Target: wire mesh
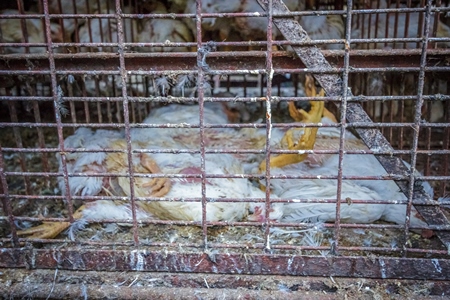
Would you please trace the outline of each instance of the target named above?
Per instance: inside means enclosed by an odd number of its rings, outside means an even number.
[[[129,270],[360,277],[375,278],[448,279],[449,226],[448,222],[450,101],[448,60],[450,39],[446,3],[427,1],[249,1],[247,7],[239,1],[169,1],[38,1],[2,2],[0,20],[0,97],[1,103],[0,176],[1,268],[21,267],[84,270]],[[301,122],[295,119],[290,101],[296,102],[295,110],[314,112],[320,97],[335,116],[337,121]],[[315,148],[298,148],[304,128],[319,128]],[[291,157],[308,153],[306,161],[276,168],[272,163],[278,157]],[[55,228],[43,226],[45,234],[23,232],[40,224],[58,223],[62,229],[54,235],[47,233]],[[431,268],[424,274],[410,273],[418,263]],[[318,86],[305,87],[307,73],[315,76]],[[307,192],[308,184],[318,186],[316,194]],[[85,247],[81,256],[77,257],[78,245]],[[294,144],[289,144],[288,132],[293,134]],[[305,262],[319,267],[302,268]],[[323,263],[333,258],[332,268]],[[327,96],[318,96],[323,87]],[[169,250],[171,259],[163,262]],[[20,248],[25,242],[31,249]]]

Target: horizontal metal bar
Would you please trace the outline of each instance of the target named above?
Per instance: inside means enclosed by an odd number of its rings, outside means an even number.
[[[260,149],[228,149],[224,148],[222,149],[205,149],[205,154],[264,154],[266,150]],[[372,155],[405,155],[410,154],[410,150],[377,151],[369,150],[345,150],[346,155],[358,154],[365,155],[363,154]],[[9,153],[7,152],[20,153],[61,153],[60,148],[2,148],[2,152]],[[198,150],[180,149],[134,149],[131,153],[162,153],[175,154],[182,153],[197,154],[201,152]],[[126,153],[126,150],[110,149],[107,148],[99,150],[91,150],[79,148],[65,148],[65,152],[76,153],[96,153],[100,152],[109,153]],[[450,154],[450,150],[442,149],[425,150],[417,150],[415,153],[425,155],[446,155]],[[304,153],[317,154],[339,154],[338,150],[321,150],[304,150]],[[279,154],[285,153],[288,154],[297,154],[298,150],[271,150],[270,153]],[[12,175],[18,175],[15,173],[9,173]],[[52,173],[56,175],[60,173]],[[44,172],[43,174],[49,174]]]
[[[450,260],[446,259],[397,258],[381,257],[359,257],[337,256],[326,257],[291,255],[246,254],[216,253],[213,262],[206,253],[189,253],[165,251],[157,252],[141,249],[129,251],[96,249],[92,250],[80,248],[74,249],[11,249],[3,248],[0,252],[0,267],[7,268],[50,269],[90,271],[88,270],[105,271],[142,271],[161,272],[227,274],[278,275],[342,277],[375,278],[389,279],[393,278],[439,280],[447,280],[450,273]]]
[[[124,53],[126,65],[130,75],[158,74],[157,72],[164,72],[168,73],[172,70],[195,73],[197,64],[196,53],[185,52],[171,53]],[[58,74],[71,74],[66,72],[70,71],[74,74],[87,74],[98,75],[102,74],[121,75],[117,70],[118,58],[115,53],[79,53],[75,54],[54,54]],[[420,51],[413,49],[393,49],[388,51],[380,50],[354,50],[350,51],[351,68],[368,67],[385,67],[389,69],[396,67],[420,67]],[[238,65],[240,70],[246,70],[250,74],[265,73],[265,51],[240,51],[238,52],[213,52],[208,55],[208,64],[212,70],[223,70],[234,71]],[[49,74],[48,57],[44,54],[16,54],[12,55],[0,55],[0,74],[8,75],[21,74]],[[450,53],[450,49],[429,49],[427,53],[429,71],[449,70],[446,60]],[[296,70],[305,72],[303,63],[294,59],[286,52],[274,52],[273,65],[274,69]],[[332,65],[339,68],[343,66],[343,59],[344,51],[334,50],[324,51],[324,55]],[[149,60],[150,57],[158,57],[158,60]],[[28,67],[33,64],[33,71]],[[400,54],[402,59],[397,59]]]

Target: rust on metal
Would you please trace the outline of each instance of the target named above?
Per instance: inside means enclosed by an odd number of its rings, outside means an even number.
[[[415,49],[393,49],[387,52],[378,49],[370,50],[350,50],[349,54],[351,58],[351,68],[365,68],[369,69],[381,68],[377,71],[395,72],[399,68],[418,67],[420,62],[420,52]],[[124,57],[128,71],[168,71],[195,70],[196,64],[196,53],[137,53],[125,53]],[[69,54],[55,53],[54,58],[58,73],[66,71],[94,71],[98,74],[103,74],[107,71],[116,71],[119,64],[119,57],[114,53],[83,53]],[[256,70],[265,68],[266,56],[265,51],[241,51],[239,52],[213,52],[208,55],[211,69],[218,70]],[[33,71],[49,71],[48,58],[45,54],[11,54],[9,55],[0,55],[0,69],[17,71],[30,71],[30,65]],[[447,63],[447,59],[450,54],[450,49],[430,49],[427,53],[427,60],[426,67],[430,67],[435,72],[450,72],[450,68]],[[272,61],[274,69],[300,69],[305,67],[304,62],[293,57],[288,52],[280,51],[274,51]],[[335,68],[341,68],[343,64],[344,50],[323,50],[324,57]],[[310,64],[307,68],[321,69]],[[220,46],[220,41],[216,44]],[[398,59],[400,55],[402,59]]]
[[[323,55],[320,49],[314,46],[294,46],[292,47],[307,68],[330,70],[333,68]],[[301,43],[305,41],[310,42],[307,32],[301,27],[299,23],[291,18],[274,18],[274,23],[287,40]],[[315,77],[328,95],[341,97],[345,94],[348,99],[353,97],[351,90],[343,91],[343,84],[342,80],[338,74],[316,74]],[[393,151],[393,148],[379,130],[373,129],[355,128],[361,138],[371,150]],[[419,204],[414,205],[429,225],[450,225],[449,221],[438,207],[423,206]],[[375,156],[389,173],[409,175],[409,169],[405,166],[400,158],[388,156]],[[346,115],[349,122],[357,122],[372,123],[371,119],[361,106],[360,104],[349,102],[347,105],[347,111]],[[427,203],[433,201],[422,189],[416,188],[413,194],[413,203]],[[279,13],[289,13],[288,9],[281,0],[273,0],[273,11]],[[439,237],[444,245],[450,244],[450,232],[440,231],[436,233]],[[396,182],[404,194],[408,195],[412,192],[404,182]],[[268,0],[257,0],[264,10],[268,12]]]
[[[16,270],[0,269],[5,277],[12,278],[9,283],[0,286],[0,293],[11,298],[23,298],[27,297],[40,298],[68,298],[72,299],[88,297],[94,299],[114,298],[127,299],[143,299],[147,298],[160,299],[182,299],[191,298],[214,299],[227,298],[231,299],[240,297],[244,299],[280,299],[284,298],[307,299],[334,299],[346,296],[358,298],[369,297],[376,295],[391,297],[401,297],[405,294],[415,293],[426,296],[421,297],[436,297],[450,294],[450,284],[446,281],[436,281],[432,283],[421,280],[412,280],[398,279],[394,280],[370,279],[309,277],[307,281],[301,280],[295,276],[268,276],[237,274],[202,274],[139,272],[131,271],[123,273],[111,272],[58,270],[58,272],[51,270]],[[32,286],[26,282],[33,282]]]
[[[429,259],[374,257],[330,257],[290,255],[246,254],[217,253],[213,263],[206,253],[156,252],[140,249],[123,251],[115,250],[88,250],[78,249],[74,250],[54,249],[4,249],[0,254],[0,268],[56,269],[86,271],[92,270],[101,271],[139,271],[195,273],[236,274],[269,275],[318,276],[356,277],[389,279],[394,278],[413,279],[446,280],[450,271],[450,261],[446,259]]]

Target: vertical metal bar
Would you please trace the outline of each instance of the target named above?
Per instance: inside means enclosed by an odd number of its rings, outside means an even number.
[[[373,38],[378,38],[379,30],[378,23],[379,25],[379,20],[380,16],[379,13],[376,13],[375,16],[375,26]],[[368,38],[371,38],[370,32],[371,30],[371,22],[370,20],[367,26],[368,26],[368,31],[369,33]],[[380,7],[381,0],[377,0],[376,3],[376,8],[379,9]],[[388,27],[388,22],[387,24],[388,15],[386,15],[386,30]],[[377,43],[374,43],[374,49],[379,48]],[[368,8],[373,8],[372,5]],[[369,18],[373,15],[371,13]],[[369,43],[369,49],[371,48]]]
[[[85,118],[85,122],[87,123],[91,123],[90,112],[89,107],[89,103],[87,102],[83,102],[84,108]]]
[[[115,115],[117,119],[117,122],[120,123],[125,122],[121,120],[123,119],[122,118],[121,109],[120,102],[118,101],[115,102],[116,106],[116,110],[117,110]]]
[[[14,219],[13,212],[11,204],[11,199],[9,196],[9,191],[6,177],[5,172],[5,165],[3,157],[2,147],[0,143],[0,179],[1,189],[4,195],[0,196],[4,212],[8,217],[8,221],[11,232],[12,244],[13,248],[19,247],[18,237],[15,225],[14,224]]]
[[[404,28],[403,37],[408,37],[408,31],[410,20],[410,13],[405,13],[405,21]],[[407,0],[407,3],[406,5],[409,9],[412,5],[411,0]],[[407,43],[403,43],[403,49],[407,49]]]
[[[273,10],[273,5],[272,0],[268,0],[268,10],[267,41],[266,68],[266,74],[267,78],[266,83],[266,142],[265,148],[266,156],[265,187],[265,195],[266,199],[265,204],[265,238],[264,236],[265,244],[265,251],[269,252],[271,248],[270,241],[270,228],[269,223],[270,217],[270,208],[271,204],[270,199],[270,159],[271,155],[270,152],[271,148],[270,143],[272,127],[271,111],[272,89],[272,82],[274,70],[273,71],[272,56],[272,38],[273,24],[272,20]]]
[[[76,124],[77,122],[76,110],[75,105],[75,101],[69,101],[70,113],[72,123]],[[73,84],[69,82],[67,85],[67,89],[69,97],[73,97]],[[82,90],[85,91],[84,79],[82,82]],[[77,129],[73,128],[73,132],[75,132],[75,130]]]
[[[102,113],[101,108],[101,101],[97,102],[97,107],[98,121],[99,123],[103,123]],[[95,87],[96,95],[101,95],[100,90],[99,81],[95,80]]]
[[[245,74],[243,77],[244,90],[243,93],[243,97],[247,97],[248,93],[247,94],[247,90],[249,86],[247,79],[247,77]]]
[[[135,123],[137,122],[136,113],[137,107],[136,109],[136,104],[135,102],[131,102],[130,104],[131,108],[132,122]]]
[[[405,100],[400,100],[399,103],[399,109],[398,114],[400,119],[399,120],[400,123],[406,122],[405,115]],[[404,139],[403,141],[404,135],[403,136],[404,131],[404,127],[400,127],[397,132],[398,134],[397,143],[397,147],[399,150],[403,150],[404,144]],[[399,158],[404,159],[403,155],[402,154]]]
[[[423,29],[423,12],[421,12],[417,14],[419,14],[418,25],[418,32],[416,33],[416,37],[422,37]],[[425,4],[425,0],[420,0],[420,7],[423,7]],[[417,42],[416,44],[416,48],[420,48],[421,46],[420,42]]]
[[[39,147],[42,149],[46,148],[45,144],[45,140],[43,131],[41,127],[36,127],[37,131]],[[39,105],[37,101],[33,101],[33,107],[34,115],[36,123],[41,123],[41,119],[40,114]],[[41,155],[43,171],[45,172],[49,172],[48,154],[46,152],[42,152]],[[50,186],[50,181],[49,177],[45,177],[46,186]]]
[[[202,45],[202,0],[196,0],[196,27],[197,33],[196,37],[197,45],[197,67],[198,73],[197,82],[198,90],[197,88],[199,111],[199,124],[200,146],[201,176],[202,220],[203,245],[205,250],[208,250],[207,222],[206,218],[207,214],[206,184],[205,155],[205,147],[204,124],[204,87],[205,82],[202,62],[205,58],[205,51],[200,51],[206,47]]]
[[[28,32],[26,23],[26,19],[20,19],[22,34],[22,43],[28,43],[29,41],[28,36]],[[24,13],[24,9],[23,0],[17,0],[17,5],[19,13],[23,15]],[[25,47],[25,53],[30,53],[30,50],[28,45],[26,46]]]
[[[13,127],[13,132],[17,147],[20,148],[24,148],[22,138],[20,133],[20,129],[17,127]],[[11,117],[11,121],[15,123],[18,123],[18,118],[16,110],[15,103],[8,101],[8,104]],[[25,191],[27,195],[31,195],[32,194],[31,189],[31,185],[30,180],[28,176],[24,175],[23,178],[24,179]],[[24,153],[19,153],[19,156],[20,164],[22,172],[27,172],[26,162],[26,158]]]
[[[431,138],[432,130],[431,126],[426,128],[422,128],[422,133],[418,133],[420,134],[424,134],[425,138],[420,139],[425,142],[424,148],[430,151],[431,147]],[[428,122],[431,122],[431,111],[432,107],[431,106],[432,102],[428,101],[424,101],[421,110],[426,112],[426,116],[424,116]],[[430,175],[430,170],[431,156],[429,155],[422,156],[424,155],[421,156],[424,157],[424,161],[423,175],[427,176]],[[428,80],[430,81],[427,81],[427,87],[426,92],[427,90],[428,94],[435,93],[432,89],[433,84],[432,80]]]
[[[394,24],[393,31],[394,29],[393,36],[395,38],[399,37],[398,36],[398,24],[399,14],[400,13],[396,12],[394,18]],[[395,8],[397,8],[397,10],[400,6],[399,0],[397,0]],[[396,44],[394,41],[392,48],[394,49],[396,48]],[[388,26],[386,26],[387,30],[389,30]],[[386,35],[386,37],[389,37],[389,35]],[[388,8],[390,8],[389,6]],[[406,35],[405,37],[407,37]]]
[[[57,81],[55,61],[53,51],[51,36],[51,21],[49,15],[49,11],[48,0],[43,0],[43,6],[45,21],[45,33],[48,41],[47,46],[48,57],[50,70],[51,82],[54,110],[57,127],[58,139],[60,151],[63,176],[64,183],[66,192],[67,208],[69,215],[69,219],[71,223],[73,220],[73,205],[69,184],[65,151],[64,144],[63,127],[61,119],[60,108],[60,97],[62,97],[59,91]]]
[[[417,99],[415,109],[413,132],[413,137],[411,151],[411,158],[409,179],[408,192],[407,194],[408,200],[404,233],[405,240],[403,245],[404,257],[406,257],[407,247],[407,237],[409,232],[410,218],[411,213],[414,187],[415,183],[417,155],[421,118],[421,111],[423,103],[423,93],[425,77],[425,72],[427,53],[431,14],[432,0],[427,0],[426,8],[424,32],[422,43],[419,76],[417,91]]]
[[[432,37],[436,37],[437,35],[438,24],[440,21],[439,22],[440,17],[440,13],[441,12],[437,11],[433,13],[433,27],[431,35]],[[435,5],[436,7],[440,7],[441,6],[441,2],[440,0],[436,0]],[[438,48],[438,43],[434,42],[432,44],[432,48]]]
[[[449,127],[445,127],[443,131],[444,132],[443,147],[442,149],[450,149],[450,129]],[[446,154],[445,156],[444,154],[443,165],[443,170],[444,168],[442,175],[444,176],[448,176],[450,171],[450,155]],[[444,122],[449,123],[450,123],[450,101],[448,100],[444,102]],[[446,188],[449,183],[445,181],[442,181],[440,185],[440,195],[446,196]],[[447,94],[449,94],[450,92],[450,82],[447,82]]]
[[[349,54],[351,39],[351,30],[352,10],[353,0],[347,0],[347,12],[345,45],[344,50],[344,61],[343,84],[342,100],[340,106],[340,122],[341,126],[340,129],[339,154],[337,186],[336,209],[336,215],[334,239],[334,248],[332,244],[332,250],[337,254],[339,250],[340,222],[340,209],[342,197],[342,192],[343,160],[345,149],[346,122],[347,102],[348,93],[347,95],[349,73],[349,62],[350,58]]]
[[[79,13],[77,11],[76,1],[78,0],[72,0],[73,13],[75,14]],[[75,37],[75,41],[79,42],[80,40],[78,29],[74,31]],[[76,29],[79,27],[78,20],[79,19],[75,18],[73,19],[74,23],[74,28]],[[76,47],[74,48],[78,51],[76,52],[82,52],[81,49],[81,47]],[[64,41],[69,40],[70,40],[71,37],[69,36],[64,38]],[[63,13],[62,9],[61,11],[60,9],[60,13]],[[88,5],[88,3],[86,0],[86,5]],[[59,2],[63,1],[61,0],[57,1]],[[61,7],[60,8],[61,10]]]
[[[129,112],[127,90],[126,81],[127,83],[127,73],[125,64],[124,51],[125,53],[122,13],[120,0],[116,0],[116,15],[117,25],[118,43],[118,47],[120,70],[122,85],[123,108],[124,112],[123,113],[125,129],[125,133],[127,148],[128,171],[129,175],[130,185],[130,198],[132,215],[133,223],[133,237],[135,246],[139,246],[138,227],[136,215],[136,207],[135,192],[134,188],[135,184],[135,180],[133,166],[133,159],[131,143],[130,127]]]

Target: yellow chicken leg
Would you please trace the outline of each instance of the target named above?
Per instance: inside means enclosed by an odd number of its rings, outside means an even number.
[[[313,150],[318,129],[317,126],[313,128],[304,128],[304,131],[297,144],[294,144],[293,129],[288,130],[283,138],[283,142],[286,142],[289,150],[298,150],[299,154],[283,154],[270,158],[270,166],[280,168],[284,166],[301,162],[307,157],[308,153],[299,153],[303,150]],[[298,122],[307,123],[319,123],[324,113],[324,101],[312,101],[310,111],[306,112],[305,110],[296,108],[293,102],[289,102],[289,111],[293,119]],[[308,96],[314,97],[317,95],[312,77],[306,76],[305,91]],[[266,168],[266,164],[264,160],[260,165],[260,171],[264,171]],[[318,96],[323,98],[324,92],[322,89]]]
[[[302,161],[307,157],[308,153],[300,153],[303,150],[312,150],[314,147],[316,136],[318,130],[317,126],[313,128],[305,128],[303,133],[298,143],[295,145],[293,135],[293,130],[288,130],[283,138],[286,142],[289,150],[298,150],[299,154],[281,154],[270,159],[270,166],[280,168],[290,164],[298,163]],[[324,103],[323,101],[313,101],[311,111],[308,113],[303,110],[299,110],[300,114],[303,116],[304,120],[308,120],[307,123],[316,123],[320,122],[323,113]],[[264,171],[266,168],[264,160],[260,165],[260,171]]]
[[[316,97],[314,96],[322,97],[326,94],[323,89],[317,94],[315,85],[313,77],[307,74],[305,82],[305,95],[309,97]],[[297,109],[294,102],[290,101],[288,104],[289,113],[292,118],[297,122],[307,123],[312,121],[310,120],[306,120],[304,115],[301,110]],[[328,110],[324,106],[322,116],[327,118],[336,123],[337,123],[336,117]]]
[[[72,224],[69,222],[43,222],[42,224],[25,230],[21,230],[16,233],[20,236],[27,236],[27,238],[44,239],[50,239],[54,238],[64,230],[68,228]],[[82,215],[82,211],[86,208],[83,204],[73,215],[74,219],[79,219]]]

